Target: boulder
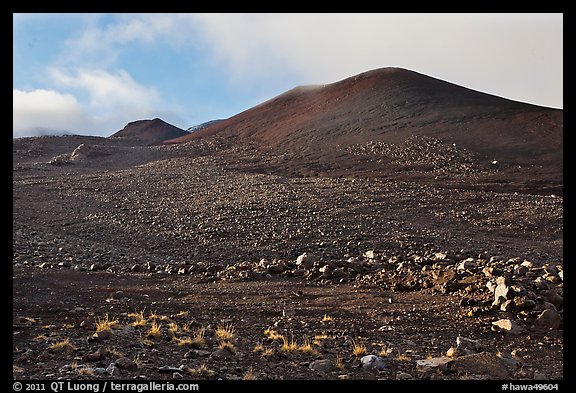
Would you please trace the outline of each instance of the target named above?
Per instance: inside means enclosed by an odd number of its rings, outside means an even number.
[[[562,319],[560,315],[557,311],[550,309],[546,309],[537,317],[534,324],[536,328],[549,329],[558,329],[562,324]]]
[[[310,363],[309,365],[309,369],[316,371],[325,373],[333,371],[335,369],[335,365],[334,364],[331,360],[327,359],[319,359],[321,360],[316,360]]]
[[[138,365],[132,360],[126,357],[120,357],[120,358],[116,360],[115,365],[117,368],[127,370],[134,370],[138,369]]]
[[[314,262],[318,259],[312,254],[304,253],[297,257],[296,261],[296,265],[299,267],[306,269],[311,269],[314,264]]]
[[[366,355],[360,359],[362,366],[362,368],[367,369],[371,369],[382,370],[386,368],[386,364],[384,360],[378,356],[374,355]]]
[[[513,320],[507,318],[505,319],[501,319],[492,323],[492,330],[499,332],[502,332],[515,335],[522,333],[525,329]]]

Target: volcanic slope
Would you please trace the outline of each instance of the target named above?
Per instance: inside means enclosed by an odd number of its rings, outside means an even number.
[[[143,144],[155,144],[166,140],[186,136],[190,134],[186,131],[157,118],[150,120],[139,120],[128,123],[124,128],[111,135],[110,138],[120,138],[128,140],[139,141]]]
[[[192,142],[199,139],[216,138],[224,143],[249,146],[271,154],[269,161],[255,160],[253,170],[292,175],[366,176],[414,178],[421,180],[464,186],[536,192],[562,191],[562,175],[563,111],[519,102],[476,91],[405,69],[397,68],[380,68],[327,85],[297,87],[263,103],[199,131],[165,142],[170,143]]]

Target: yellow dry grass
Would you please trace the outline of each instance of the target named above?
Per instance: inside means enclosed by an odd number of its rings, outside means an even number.
[[[76,349],[67,337],[66,339],[50,344],[48,348],[54,352],[64,352],[69,353],[75,350]]]
[[[107,330],[111,331],[113,327],[117,325],[120,322],[116,319],[110,320],[109,315],[105,314],[104,318],[100,318],[100,317],[97,318],[96,327],[96,332]]]
[[[231,341],[235,339],[235,333],[234,328],[232,325],[228,324],[229,325],[220,325],[216,328],[215,333],[215,338],[220,341],[223,340]]]
[[[353,354],[357,357],[359,357],[367,354],[367,349],[365,345],[360,342],[356,342],[355,340],[352,340],[353,350]]]
[[[149,329],[146,334],[148,336],[146,337],[151,337],[156,338],[160,337],[162,332],[161,331],[161,324],[160,324],[155,321],[153,321]]]

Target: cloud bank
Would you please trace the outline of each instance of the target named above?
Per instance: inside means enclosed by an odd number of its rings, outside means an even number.
[[[22,91],[17,89],[13,89],[13,137],[27,136],[31,131],[34,134],[57,134],[73,132],[74,129],[84,127],[86,121],[90,116],[82,107],[72,94],[64,94],[51,90],[40,89],[29,91]]]

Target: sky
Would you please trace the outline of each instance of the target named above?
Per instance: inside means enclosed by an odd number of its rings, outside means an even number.
[[[531,104],[563,109],[563,13],[527,14],[404,14],[392,13],[360,14],[354,13],[316,14],[150,14],[49,14],[13,13],[13,137],[70,133],[84,135],[109,136],[134,120],[160,118],[183,129],[214,119],[228,118],[300,85],[332,83],[380,67],[401,67],[479,91]]]

